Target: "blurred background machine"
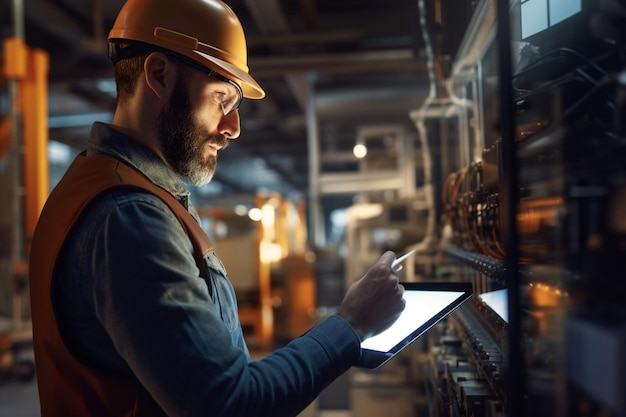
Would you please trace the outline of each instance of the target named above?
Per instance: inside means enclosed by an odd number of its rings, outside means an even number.
[[[455,312],[449,320],[414,345],[411,353],[375,373],[353,370],[351,382],[353,415],[428,416],[551,416],[576,417],[626,416],[626,280],[626,187],[626,76],[625,45],[626,3],[622,1],[561,1],[555,0],[487,1],[477,2],[454,60],[446,64],[431,50],[431,92],[422,106],[409,113],[417,128],[416,151],[402,151],[411,168],[421,172],[411,192],[403,194],[401,187],[392,199],[372,187],[360,194],[364,201],[346,210],[346,279],[358,277],[385,248],[401,252],[419,248],[404,280],[472,280],[476,292],[474,300]]]

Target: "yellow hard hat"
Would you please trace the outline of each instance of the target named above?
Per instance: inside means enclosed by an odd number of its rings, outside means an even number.
[[[219,0],[128,0],[120,11],[108,37],[108,41],[123,40],[137,41],[169,50],[188,58],[203,66],[211,69],[236,82],[241,86],[245,98],[258,99],[265,97],[265,92],[249,74],[247,63],[247,50],[245,36],[240,21],[228,5]]]

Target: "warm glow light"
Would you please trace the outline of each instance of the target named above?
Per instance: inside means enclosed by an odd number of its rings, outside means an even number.
[[[260,221],[262,218],[262,213],[261,209],[257,208],[252,208],[248,211],[248,215],[251,220],[256,221]]]
[[[365,145],[361,144],[356,144],[353,149],[353,153],[355,157],[360,159],[364,158],[367,154],[367,148]]]
[[[266,263],[279,262],[282,258],[282,250],[279,244],[263,241],[262,240],[260,250],[260,258],[261,262]]]
[[[270,228],[274,226],[275,220],[275,208],[272,204],[268,202],[262,206],[262,220],[261,218],[262,223],[265,228]]]
[[[245,216],[247,213],[248,215],[248,209],[245,205],[241,204],[239,204],[234,207],[234,213],[240,216]]]

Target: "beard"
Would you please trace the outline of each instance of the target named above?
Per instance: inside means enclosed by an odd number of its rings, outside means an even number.
[[[214,175],[217,163],[217,157],[206,152],[208,146],[214,144],[224,148],[230,143],[224,135],[212,135],[208,130],[204,128],[194,119],[187,86],[182,76],[178,76],[175,87],[169,102],[160,112],[157,118],[156,126],[158,138],[164,155],[169,164],[177,174],[192,185],[201,186],[210,182]]]

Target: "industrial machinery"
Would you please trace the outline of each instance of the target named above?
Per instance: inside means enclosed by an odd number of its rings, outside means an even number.
[[[485,0],[477,2],[456,55],[445,74],[431,70],[432,92],[423,105],[410,113],[420,137],[419,149],[424,156],[424,186],[418,189],[425,211],[413,220],[420,226],[421,243],[391,248],[400,252],[420,248],[404,280],[470,280],[474,285],[475,297],[415,345],[409,354],[374,374],[354,370],[351,384],[358,398],[360,417],[384,403],[387,416],[564,417],[626,416],[626,282],[622,276],[626,270],[626,85],[625,41],[626,5],[625,1]],[[393,228],[391,202],[384,203],[380,216],[353,222],[348,236],[352,253],[348,260],[349,277],[357,276],[358,269],[351,265],[366,245],[360,235],[376,227]],[[445,67],[427,44],[429,68]],[[366,387],[370,395],[366,408],[360,395]],[[376,259],[373,254],[358,265],[367,265]],[[424,257],[433,263],[424,269]],[[437,227],[427,226],[435,218]]]
[[[266,351],[277,345],[281,345],[300,335],[310,328],[314,320],[316,294],[310,258],[306,245],[306,221],[304,204],[283,198],[277,193],[244,196],[239,194],[232,205],[226,199],[222,199],[222,207],[200,208],[198,212],[215,248],[228,272],[230,280],[237,293],[240,322],[249,348],[254,351]]]
[[[626,345],[626,284],[622,276],[626,269],[625,222],[626,159],[624,31],[626,4],[622,1],[485,1],[478,3],[448,77],[445,94],[430,106],[428,116],[424,110],[411,114],[427,135],[437,135],[444,148],[451,150],[442,163],[440,246],[444,257],[438,267],[441,274],[474,282],[475,300],[462,308],[434,337],[425,366],[425,392],[430,401],[429,416],[626,416],[626,370],[624,356]]]

